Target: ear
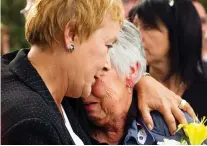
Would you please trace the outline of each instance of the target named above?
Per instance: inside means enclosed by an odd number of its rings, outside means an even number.
[[[128,88],[133,88],[134,85],[138,76],[139,67],[139,63],[137,62],[135,65],[130,67],[130,72],[127,76],[126,80],[126,84]]]
[[[74,35],[75,37],[74,33],[71,28],[69,24],[70,23],[67,23],[64,30],[64,38],[65,46],[66,48],[70,48],[71,45],[74,41]]]

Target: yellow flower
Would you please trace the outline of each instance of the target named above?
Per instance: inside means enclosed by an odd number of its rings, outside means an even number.
[[[191,145],[199,145],[203,143],[207,138],[207,126],[204,125],[207,120],[206,117],[203,117],[203,118],[200,123],[192,122],[194,123],[186,124],[181,124],[178,126],[178,130],[176,131],[179,131],[182,127],[186,135],[189,139]]]

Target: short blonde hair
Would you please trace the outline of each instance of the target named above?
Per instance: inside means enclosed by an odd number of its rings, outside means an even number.
[[[123,6],[121,0],[37,0],[35,6],[30,10],[26,19],[25,34],[27,40],[30,44],[34,44],[51,45],[53,41],[57,41],[57,34],[63,32],[67,23],[69,23],[71,29],[74,34],[78,35],[82,40],[86,40],[92,33],[100,27],[106,15],[109,14],[112,20],[119,21],[120,25],[122,25],[124,18],[124,13]]]

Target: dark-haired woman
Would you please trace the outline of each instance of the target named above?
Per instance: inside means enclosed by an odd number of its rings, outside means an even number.
[[[207,97],[207,81],[204,75],[203,70],[201,58],[202,38],[201,24],[200,19],[195,8],[190,0],[146,0],[139,5],[137,9],[138,27],[141,33],[142,37],[142,41],[146,52],[146,56],[147,62],[149,66],[149,71],[152,76],[157,80],[170,89],[178,95],[187,100],[195,110],[199,117],[207,115],[206,101]]]

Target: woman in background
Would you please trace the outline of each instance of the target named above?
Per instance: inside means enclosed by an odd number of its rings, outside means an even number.
[[[150,74],[157,80],[176,94],[187,100],[192,106],[199,117],[207,116],[207,112],[205,103],[207,96],[207,81],[204,75],[202,64],[201,54],[202,44],[202,39],[201,22],[197,12],[193,5],[191,0],[148,0],[142,2],[138,7],[137,11],[138,23],[138,27],[141,33],[143,45],[145,49],[146,53],[146,57],[149,69]]]

